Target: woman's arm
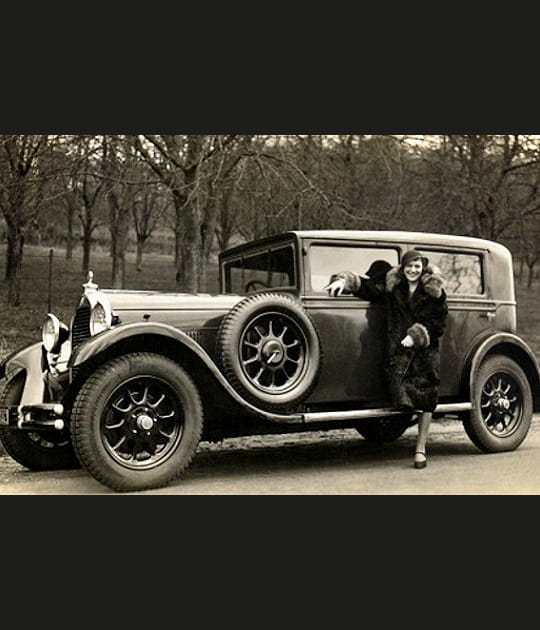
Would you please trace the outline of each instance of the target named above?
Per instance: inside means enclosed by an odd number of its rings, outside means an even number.
[[[332,276],[329,283],[324,289],[329,292],[331,296],[339,296],[345,293],[350,294],[364,300],[372,302],[378,302],[382,300],[384,296],[384,292],[378,288],[374,281],[366,275],[345,271]]]
[[[430,298],[423,306],[421,313],[418,313],[417,322],[407,331],[407,335],[413,340],[413,347],[419,348],[423,348],[427,347],[442,336],[445,330],[448,313],[448,309],[446,295],[443,291],[439,298]]]

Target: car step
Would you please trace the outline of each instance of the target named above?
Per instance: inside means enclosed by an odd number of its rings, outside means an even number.
[[[301,413],[303,423],[310,423],[332,421],[374,419],[382,417],[396,417],[403,416],[404,412],[389,408],[383,408],[379,409],[368,409],[333,412],[323,412]],[[464,403],[442,404],[437,406],[433,414],[446,414],[470,411],[473,405],[470,403]]]

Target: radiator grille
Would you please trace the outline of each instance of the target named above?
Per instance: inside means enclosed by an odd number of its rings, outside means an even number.
[[[72,348],[76,347],[91,336],[90,331],[90,308],[87,306],[83,306],[78,308],[75,315],[72,326]]]

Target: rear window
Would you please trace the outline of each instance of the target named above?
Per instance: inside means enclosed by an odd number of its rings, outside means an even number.
[[[481,255],[473,254],[461,254],[453,252],[446,252],[428,251],[419,249],[419,251],[429,259],[430,263],[435,265],[440,268],[446,281],[448,294],[463,295],[484,295],[484,284],[482,270],[482,259]]]

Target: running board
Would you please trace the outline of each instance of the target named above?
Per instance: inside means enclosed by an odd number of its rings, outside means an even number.
[[[372,409],[356,410],[336,412],[325,412],[301,413],[303,423],[310,423],[330,421],[359,420],[370,419],[374,419],[382,417],[397,417],[405,415],[403,411],[392,409]],[[436,414],[445,414],[472,411],[472,403],[456,403],[454,404],[439,404],[434,412]]]

